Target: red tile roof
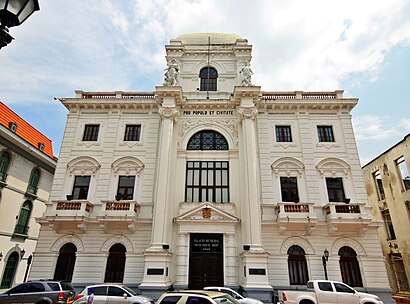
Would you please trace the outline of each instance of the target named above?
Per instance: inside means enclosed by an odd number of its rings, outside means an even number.
[[[40,132],[33,127],[27,122],[5,105],[0,101],[0,124],[9,129],[10,129],[10,123],[17,123],[17,129],[15,133],[38,150],[40,151],[39,147],[39,143],[44,143],[44,149],[42,152],[48,156],[54,159],[52,147],[52,141]]]

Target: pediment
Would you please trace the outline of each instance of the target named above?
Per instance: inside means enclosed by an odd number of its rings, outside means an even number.
[[[174,218],[175,222],[208,222],[229,223],[238,223],[241,221],[237,217],[225,211],[218,208],[211,203],[204,203],[198,206],[197,206]]]

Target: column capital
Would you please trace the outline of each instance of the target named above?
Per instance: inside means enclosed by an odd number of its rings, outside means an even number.
[[[255,120],[258,113],[258,109],[255,107],[238,107],[238,113],[241,120],[248,119],[250,119]]]
[[[176,107],[159,107],[158,112],[162,120],[163,119],[170,119],[174,121],[176,121],[178,116],[179,116],[179,109]]]
[[[156,94],[157,102],[159,105],[166,106],[175,106],[175,105],[180,103],[183,101],[182,88],[179,86],[157,86],[156,89]]]

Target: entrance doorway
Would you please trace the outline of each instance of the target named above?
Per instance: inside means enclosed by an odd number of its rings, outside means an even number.
[[[223,259],[223,234],[190,234],[189,276],[188,285],[189,289],[202,289],[207,286],[224,286],[224,282],[223,278],[224,274]]]

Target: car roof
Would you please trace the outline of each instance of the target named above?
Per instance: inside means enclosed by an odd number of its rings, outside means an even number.
[[[181,290],[177,291],[170,291],[165,294],[182,294],[180,293],[187,294],[193,294],[207,296],[213,298],[221,296],[225,296],[225,293],[220,292],[218,291],[200,290]]]

